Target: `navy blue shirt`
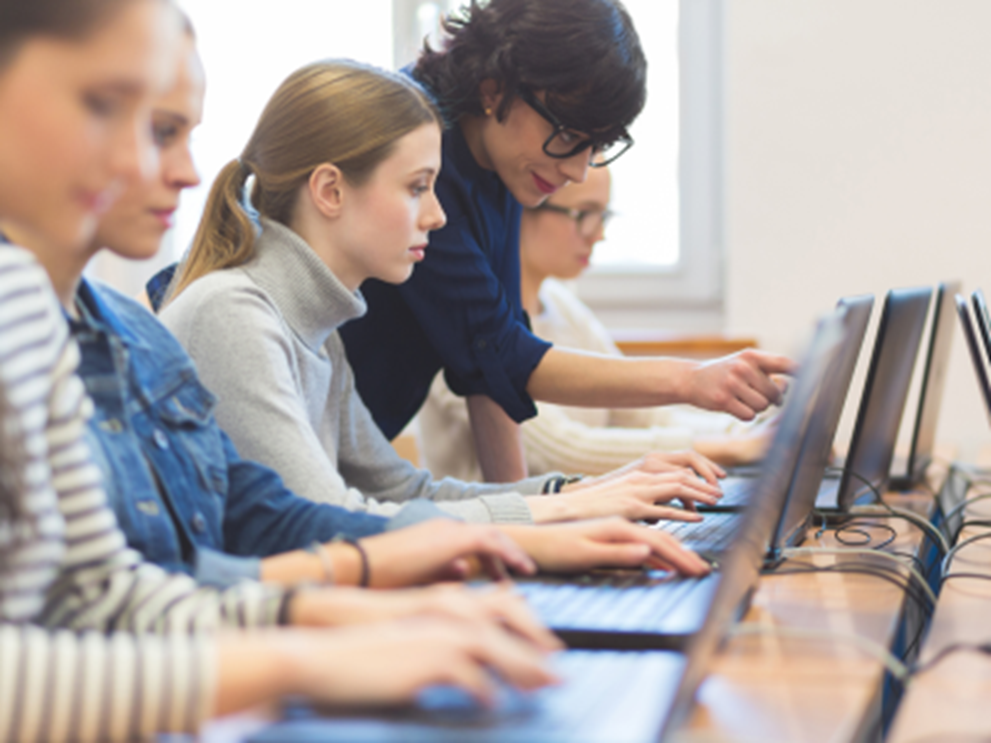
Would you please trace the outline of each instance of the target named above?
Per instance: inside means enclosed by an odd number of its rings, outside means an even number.
[[[522,208],[495,173],[478,166],[457,124],[443,134],[443,162],[435,189],[448,219],[445,227],[430,234],[425,260],[416,267],[410,280],[398,286],[370,279],[361,287],[369,308],[366,315],[343,326],[340,330],[360,395],[386,436],[393,439],[422,406],[436,373],[442,368],[450,388],[459,395],[485,394],[497,402],[518,423],[537,414],[526,388],[530,375],[551,345],[530,333],[520,297],[519,233]]]

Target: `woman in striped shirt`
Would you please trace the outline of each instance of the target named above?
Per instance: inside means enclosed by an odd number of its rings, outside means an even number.
[[[73,372],[78,357],[44,272],[28,252],[0,244],[0,655],[0,740],[124,740],[162,731],[195,729],[202,719],[289,692],[342,702],[407,700],[426,683],[455,682],[482,696],[488,692],[478,666],[487,663],[523,687],[547,682],[537,651],[475,616],[458,622],[452,620],[347,630],[204,636],[188,630],[274,624],[286,606],[287,592],[246,583],[222,593],[199,588],[185,576],[170,576],[125,549],[83,438],[87,400]],[[89,239],[98,214],[125,183],[138,177],[145,159],[150,100],[165,84],[172,46],[173,10],[162,0],[0,0],[0,219],[16,230],[41,236],[46,244],[73,244]],[[91,633],[56,632],[36,626],[54,623]],[[394,667],[397,656],[404,655],[404,670]]]

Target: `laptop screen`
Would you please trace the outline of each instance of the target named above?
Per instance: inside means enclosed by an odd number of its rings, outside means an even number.
[[[866,482],[881,492],[885,489],[900,425],[932,295],[931,287],[891,290],[886,297],[843,476],[840,485],[838,503],[841,510],[848,510],[860,494],[870,490]]]

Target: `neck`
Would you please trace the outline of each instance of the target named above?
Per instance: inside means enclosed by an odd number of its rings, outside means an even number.
[[[352,293],[356,291],[367,277],[355,274],[347,269],[340,257],[340,252],[335,249],[333,237],[327,234],[328,230],[324,224],[315,224],[312,215],[307,215],[304,210],[297,210],[296,214],[290,219],[288,227],[299,236],[347,289]]]
[[[523,307],[531,317],[539,316],[543,309],[539,297],[539,291],[543,281],[547,278],[546,274],[540,272],[527,265],[526,261],[521,261],[521,299]]]
[[[79,283],[86,264],[95,251],[91,250],[67,251],[58,248],[35,231],[10,223],[3,223],[0,228],[12,244],[20,246],[32,252],[47,274],[60,304],[71,314],[75,316],[74,302]]]
[[[482,133],[482,128],[487,119],[482,117],[466,115],[461,118],[458,124],[474,159],[479,166],[487,170],[495,170],[483,142]]]

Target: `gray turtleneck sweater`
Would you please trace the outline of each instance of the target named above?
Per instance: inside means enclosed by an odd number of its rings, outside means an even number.
[[[300,237],[281,224],[263,219],[263,230],[257,241],[255,258],[242,267],[214,272],[196,281],[162,311],[161,318],[195,360],[203,383],[220,398],[215,415],[242,455],[275,469],[294,492],[311,500],[392,516],[410,499],[427,498],[449,513],[472,522],[532,523],[532,517],[522,494],[537,494],[548,477],[534,478],[510,485],[471,484],[446,478],[438,482],[400,457],[382,434],[358,394],[337,327],[365,313],[366,305],[360,292],[349,292]]]

